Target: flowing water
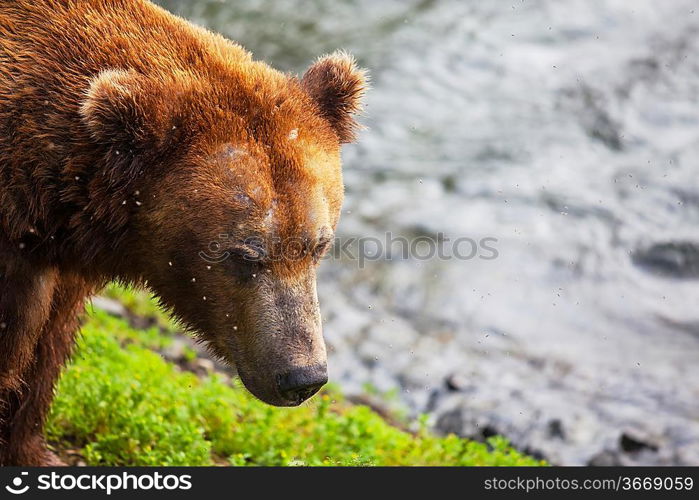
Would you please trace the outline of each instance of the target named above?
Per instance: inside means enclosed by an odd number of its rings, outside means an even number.
[[[347,197],[339,232],[343,238],[367,236],[417,238],[489,240],[497,255],[481,250],[471,259],[403,258],[400,254],[361,263],[346,256],[323,263],[319,287],[330,353],[331,377],[350,393],[377,392],[395,394],[395,405],[430,414],[437,429],[476,438],[503,433],[519,447],[560,464],[609,463],[699,463],[699,57],[699,6],[694,1],[558,0],[491,2],[448,0],[248,1],[160,0],[164,7],[237,41],[278,68],[299,73],[317,56],[341,47],[353,52],[370,71],[373,83],[359,144],[345,147]]]

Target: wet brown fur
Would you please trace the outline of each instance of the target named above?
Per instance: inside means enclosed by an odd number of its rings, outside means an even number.
[[[0,2],[0,465],[32,465],[53,463],[41,437],[44,419],[52,399],[54,382],[70,353],[84,299],[112,279],[148,285],[175,314],[221,356],[236,364],[248,388],[272,404],[285,404],[271,388],[271,375],[289,367],[325,363],[315,289],[315,267],[337,224],[343,195],[339,144],[353,140],[356,124],[353,118],[366,82],[350,57],[341,53],[319,59],[301,79],[277,72],[228,40],[192,25],[143,0],[20,0]],[[215,241],[221,243],[222,262],[208,262],[199,256]],[[245,242],[251,237],[261,239],[264,258],[247,259],[252,250]],[[300,252],[290,259],[279,241],[298,240]]]

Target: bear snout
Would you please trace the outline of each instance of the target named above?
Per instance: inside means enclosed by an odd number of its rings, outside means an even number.
[[[276,377],[278,390],[281,396],[291,404],[295,406],[300,404],[318,392],[322,386],[328,382],[327,366],[324,364],[317,364],[315,365],[295,368],[287,372],[280,374]]]

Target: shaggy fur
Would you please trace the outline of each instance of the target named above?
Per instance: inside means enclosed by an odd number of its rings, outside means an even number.
[[[315,266],[331,240],[339,216],[343,193],[339,151],[341,143],[352,140],[366,79],[349,55],[339,53],[319,59],[301,79],[277,72],[230,41],[188,23],[143,0],[17,0],[0,2],[0,464],[31,465],[54,463],[43,442],[42,426],[52,398],[54,382],[70,352],[84,299],[109,280],[147,284],[173,312],[220,356],[235,364],[246,386],[261,399],[276,405],[298,404],[284,399],[275,388],[280,373],[302,366],[324,366],[325,358],[315,288]],[[208,263],[199,254],[213,248],[226,259]],[[290,254],[288,241],[296,242]]]

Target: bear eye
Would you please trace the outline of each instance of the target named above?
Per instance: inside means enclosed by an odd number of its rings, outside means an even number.
[[[330,238],[324,238],[319,241],[318,245],[314,248],[312,253],[314,262],[317,262],[329,251],[332,246],[333,240]]]
[[[266,252],[261,246],[253,244],[247,243],[240,243],[231,247],[231,252],[246,261],[260,263],[266,256]]]

